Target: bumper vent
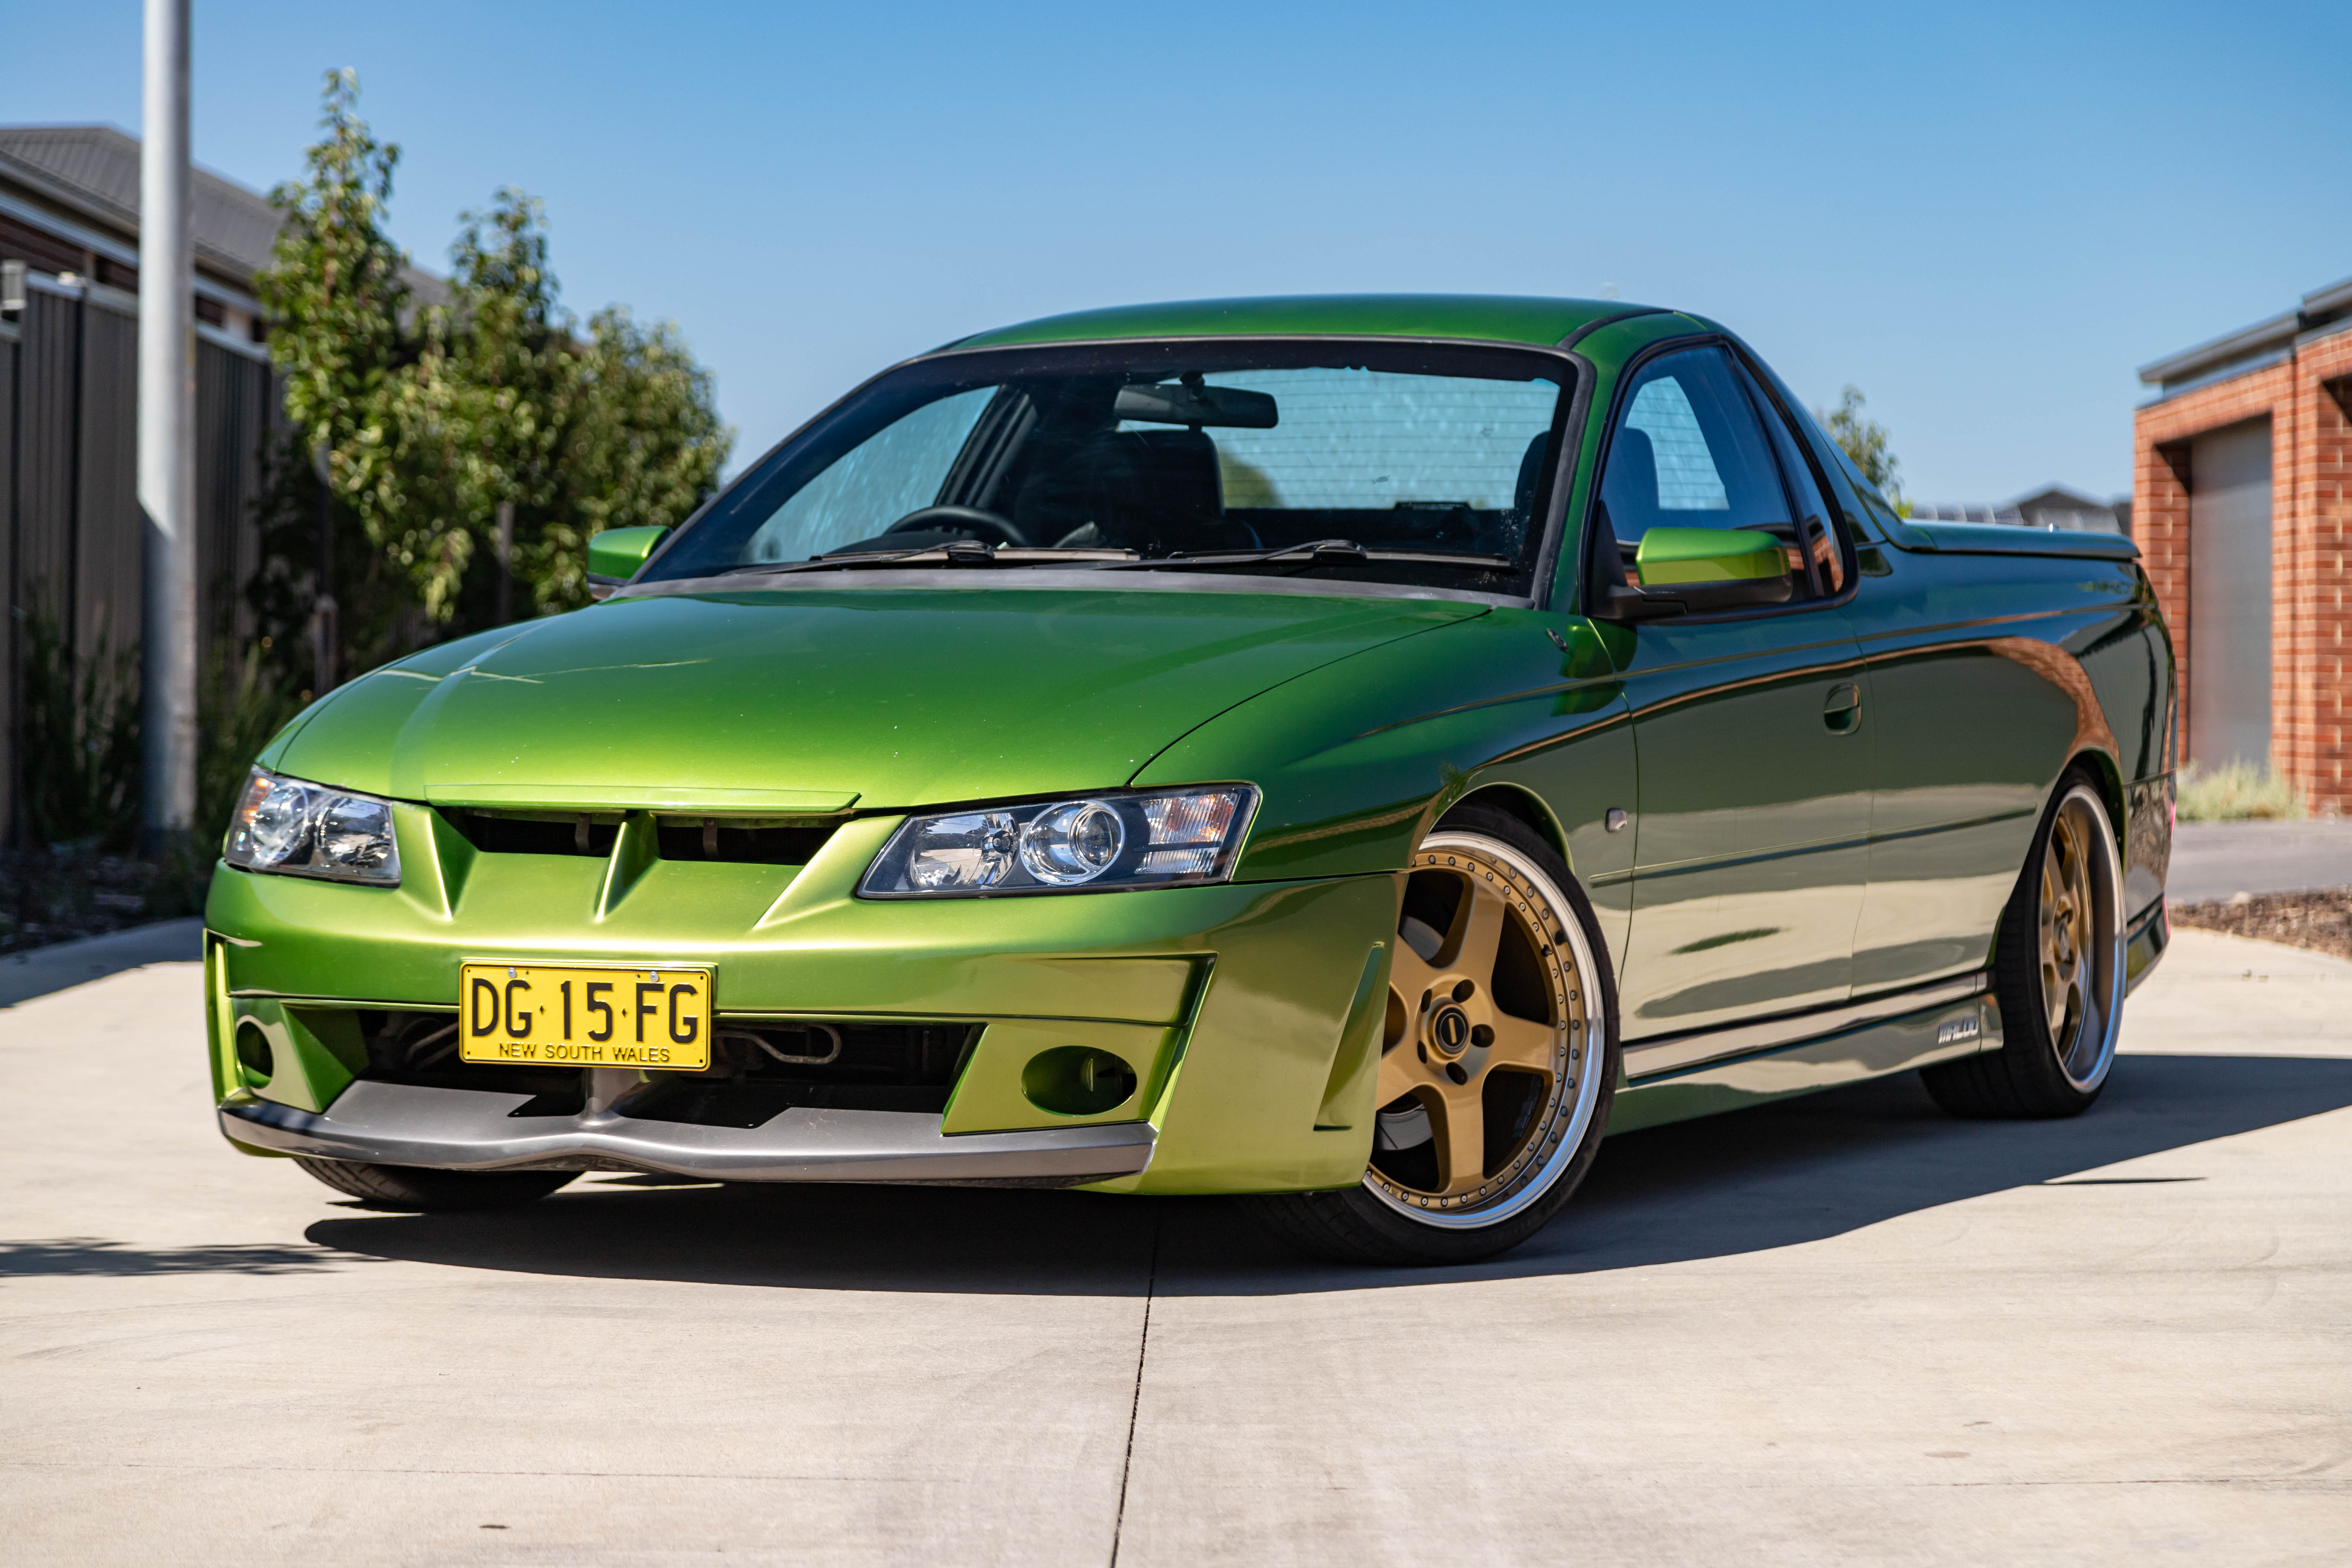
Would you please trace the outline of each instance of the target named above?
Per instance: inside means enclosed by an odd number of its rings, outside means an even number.
[[[784,1110],[798,1108],[940,1113],[981,1026],[972,1024],[738,1021],[719,1016],[709,1070],[700,1074],[660,1073],[614,1108],[628,1118],[721,1127],[757,1128]],[[586,1074],[578,1068],[463,1063],[457,1058],[457,1015],[453,1011],[353,1010],[370,1063],[362,1079],[412,1086],[525,1094],[533,1097],[510,1114],[520,1118],[577,1115],[585,1105]]]

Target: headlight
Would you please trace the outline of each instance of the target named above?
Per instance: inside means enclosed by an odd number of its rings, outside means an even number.
[[[891,837],[859,884],[860,896],[878,898],[959,897],[1191,885],[1227,879],[1258,800],[1249,786],[1227,785],[1163,794],[1108,795],[909,817]]]
[[[256,766],[232,819],[224,852],[227,863],[245,869],[390,886],[399,882],[399,863],[388,802],[279,776]]]

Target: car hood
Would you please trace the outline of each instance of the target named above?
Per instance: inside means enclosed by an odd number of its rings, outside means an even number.
[[[293,775],[401,798],[455,805],[790,813],[883,808],[1096,789],[1120,784],[1190,729],[1278,683],[1388,641],[1486,614],[1480,604],[1227,591],[1025,590],[1003,588],[813,590],[632,597],[426,650],[341,688],[265,752],[264,762]]]

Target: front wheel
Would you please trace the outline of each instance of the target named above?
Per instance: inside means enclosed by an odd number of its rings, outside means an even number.
[[[2118,1039],[2126,981],[2122,869],[2117,842],[2105,801],[2091,780],[2078,773],[2066,777],[2037,832],[2025,869],[2001,921],[1996,942],[1994,978],[2005,1037],[2000,1050],[1927,1068],[1921,1076],[1931,1095],[1946,1111],[1961,1117],[2040,1119],[2078,1116],[2098,1098],[2111,1068]]]
[[[1613,986],[1595,918],[1568,868],[1537,834],[1508,814],[1472,805],[1449,816],[1412,856],[1391,965],[1370,1163],[1359,1186],[1345,1191],[1269,1195],[1246,1200],[1263,1221],[1302,1251],[1337,1260],[1386,1264],[1459,1264],[1499,1254],[1534,1234],[1567,1202],[1592,1161],[1603,1134],[1618,1068]]]

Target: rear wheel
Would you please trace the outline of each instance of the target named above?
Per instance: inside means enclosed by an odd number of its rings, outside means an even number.
[[[1604,1131],[1617,1069],[1613,986],[1592,912],[1565,866],[1538,836],[1509,815],[1475,805],[1451,816],[1413,856],[1391,969],[1372,1159],[1360,1186],[1346,1191],[1270,1195],[1247,1201],[1267,1225],[1304,1252],[1346,1261],[1399,1264],[1458,1263],[1492,1256],[1526,1240],[1566,1203],[1592,1161]]]
[[[2053,1118],[2081,1114],[2098,1098],[2111,1068],[2120,1028],[2125,980],[2121,861],[2107,806],[2092,780],[2077,772],[2067,776],[2037,833],[2028,864],[2003,917],[1996,944],[1994,977],[2005,1037],[2001,1050],[1924,1068],[1922,1078],[1937,1103],[1951,1114],[1984,1118]]]
[[[556,1171],[467,1172],[298,1157],[294,1162],[320,1183],[356,1198],[368,1207],[409,1212],[466,1212],[519,1206],[547,1195],[573,1180],[578,1173]]]

